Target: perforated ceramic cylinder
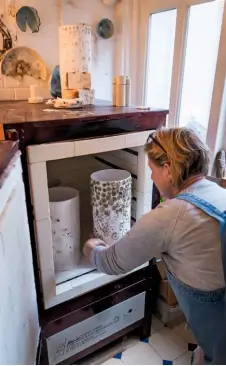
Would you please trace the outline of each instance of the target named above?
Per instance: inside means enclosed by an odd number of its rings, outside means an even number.
[[[66,271],[75,268],[78,264],[80,260],[80,221],[79,198],[79,192],[75,189],[67,187],[55,187],[49,189],[50,211],[52,226],[53,247],[54,257],[54,263],[55,271]]]
[[[105,242],[110,245],[122,238],[131,228],[131,203],[132,181],[131,174],[125,170],[115,169],[108,169],[95,172],[91,175],[91,196],[93,215],[93,226],[94,236],[101,239]]]
[[[59,31],[59,59],[60,67],[61,85],[62,89],[68,89],[67,77],[67,73],[74,72],[81,72],[79,73],[87,72],[91,73],[91,26],[87,24],[81,23],[76,23],[78,24],[60,26]]]

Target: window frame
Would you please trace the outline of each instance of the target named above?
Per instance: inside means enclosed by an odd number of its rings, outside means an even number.
[[[135,100],[141,104],[145,104],[145,95],[147,88],[146,76],[148,68],[147,67],[148,43],[149,18],[151,14],[176,9],[177,13],[174,50],[169,109],[169,113],[168,126],[178,126],[179,122],[180,103],[183,78],[187,34],[190,6],[211,2],[216,0],[142,0],[140,4],[139,25],[139,39],[144,40],[138,43],[136,49],[136,55],[131,56],[138,57],[139,73],[134,74],[136,89]],[[221,116],[224,91],[225,90],[226,60],[226,2],[225,0],[218,53],[217,57],[216,70],[214,78],[213,92],[211,102],[207,132],[207,137],[206,141],[214,156],[221,146],[217,142],[219,139],[218,132],[222,131],[222,123],[226,125],[225,118]]]

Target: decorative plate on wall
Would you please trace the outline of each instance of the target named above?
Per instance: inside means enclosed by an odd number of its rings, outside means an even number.
[[[27,28],[27,24],[33,33],[38,32],[41,23],[38,14],[37,10],[35,8],[27,6],[24,6],[20,8],[16,14],[16,21],[18,26],[21,31],[26,32]]]
[[[97,32],[100,37],[104,39],[108,39],[112,37],[114,33],[114,26],[111,20],[107,19],[103,19],[98,23],[97,28]]]
[[[45,64],[37,52],[30,48],[26,47],[15,47],[8,51],[3,57],[1,65],[1,73],[6,76],[10,76],[17,79],[21,80],[26,74],[36,79],[46,80],[47,76],[47,70]]]

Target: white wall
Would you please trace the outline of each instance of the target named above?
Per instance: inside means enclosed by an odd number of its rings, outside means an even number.
[[[4,365],[17,364],[22,365],[31,364],[35,364],[38,343],[40,331],[38,319],[38,315],[36,293],[34,278],[33,265],[30,240],[23,182],[20,163],[20,157],[18,157],[11,166],[8,176],[0,189],[0,295],[0,364]]]
[[[0,0],[0,15],[3,14],[3,20],[10,30],[13,40],[13,46],[26,46],[34,49],[38,52],[45,62],[50,73],[54,66],[58,64],[58,28],[60,24],[73,24],[77,22],[87,22],[91,24],[93,32],[92,55],[92,84],[96,91],[96,97],[99,99],[111,100],[112,94],[112,80],[114,60],[114,54],[115,36],[108,40],[104,40],[99,38],[96,33],[96,27],[99,21],[103,18],[110,18],[114,24],[115,13],[115,9],[104,5],[101,0]],[[20,31],[16,24],[11,9],[15,4],[15,11],[24,5],[33,6],[38,12],[41,22],[40,32],[32,34],[29,30],[25,33]],[[37,82],[28,77],[24,78],[23,82],[20,83],[14,79],[2,76],[0,79],[0,100],[15,99],[27,99],[29,92],[28,88],[30,84],[37,84]],[[43,97],[49,97],[49,91],[48,82],[44,83],[40,81]]]

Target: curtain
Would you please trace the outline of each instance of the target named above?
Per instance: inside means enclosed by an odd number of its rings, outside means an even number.
[[[138,90],[139,80],[139,54],[137,51],[139,42],[143,41],[139,39],[140,23],[140,14],[141,4],[142,0],[122,0],[116,4],[116,22],[115,65],[115,75],[126,75],[131,77],[131,90],[132,104],[140,104],[142,99],[142,94],[141,90]]]

